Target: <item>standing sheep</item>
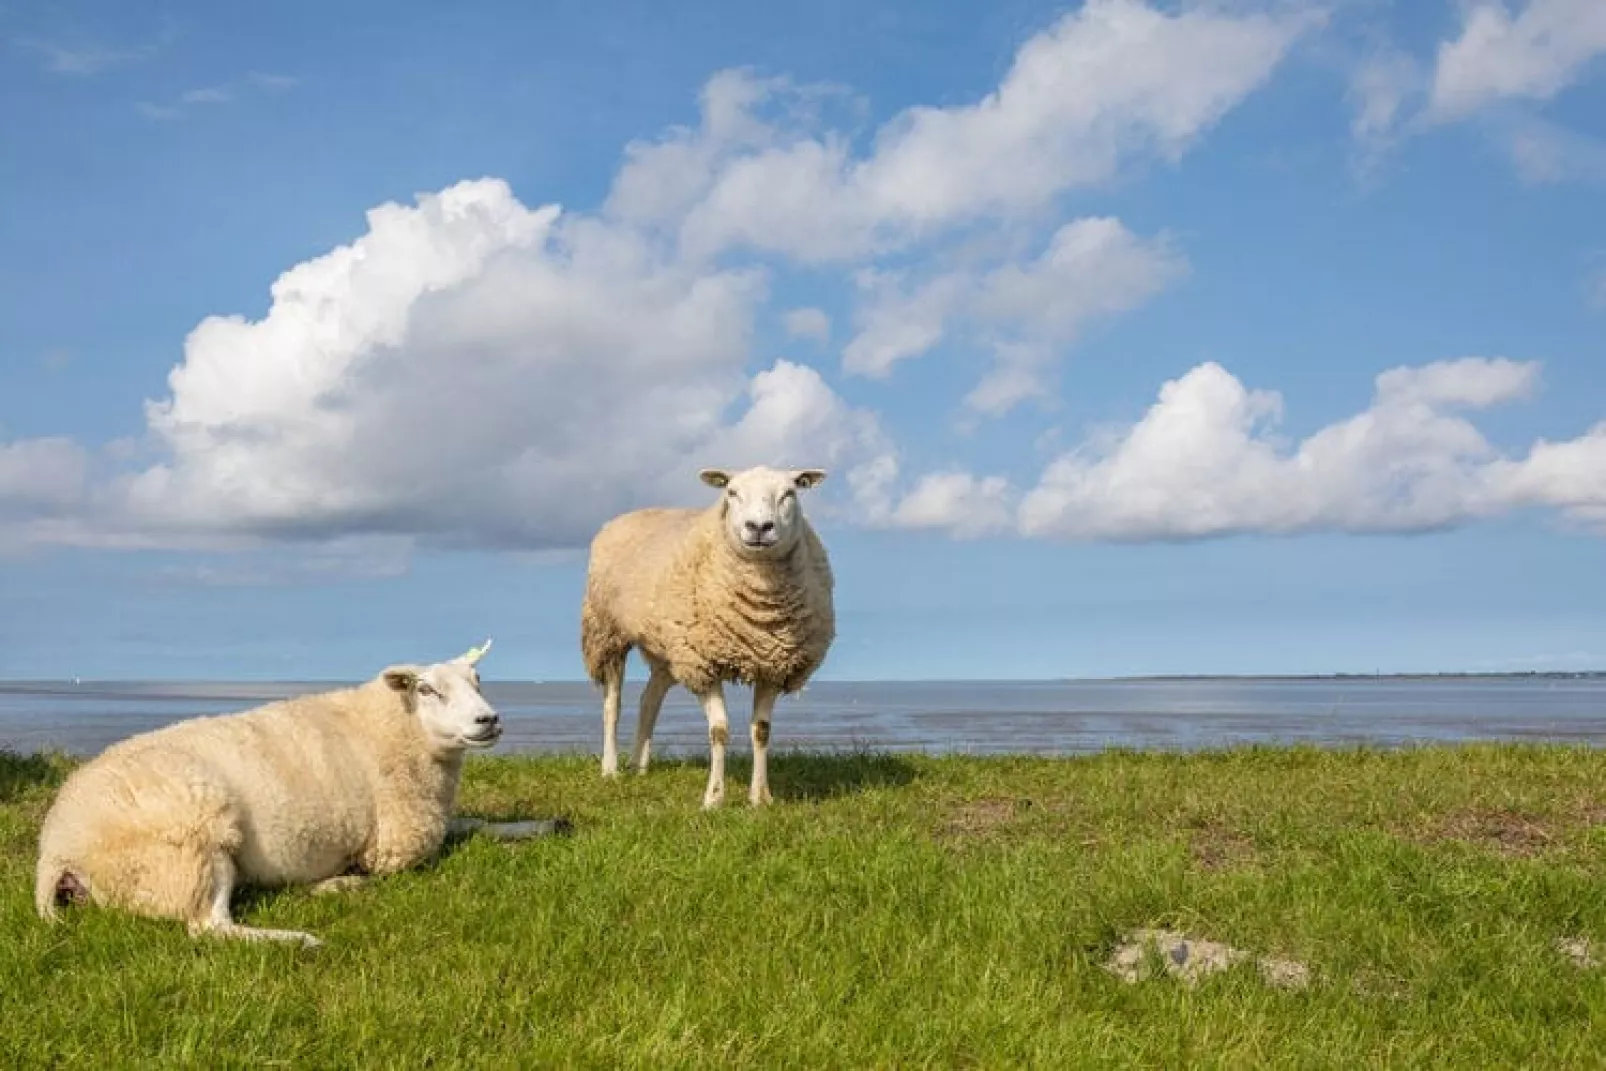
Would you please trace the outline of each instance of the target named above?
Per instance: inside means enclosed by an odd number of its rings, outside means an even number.
[[[518,823],[497,827],[469,820],[450,821],[465,750],[493,745],[502,733],[499,716],[481,695],[477,664],[490,642],[452,661],[429,666],[396,665],[359,687],[272,703],[246,712],[188,720],[115,744],[69,776],[42,824],[35,904],[41,917],[52,922],[61,904],[86,901],[187,923],[190,934],[319,943],[307,933],[246,927],[233,921],[229,905],[236,885],[313,884],[316,892],[347,888],[363,880],[348,871],[379,875],[403,870],[435,854],[448,834],[486,828],[510,839],[557,830],[560,822]]]
[[[604,687],[602,774],[611,778],[618,773],[617,729],[626,659],[632,647],[639,648],[651,673],[641,698],[632,763],[640,774],[647,770],[652,732],[666,691],[679,682],[698,698],[707,720],[711,759],[703,806],[710,809],[723,803],[725,754],[729,733],[723,682],[749,683],[755,688],[750,732],[754,759],[748,800],[755,806],[770,802],[766,759],[772,712],[778,695],[798,691],[822,662],[834,638],[833,578],[824,547],[803,515],[797,492],[820,484],[826,473],[812,469],[785,472],[761,467],[732,474],[712,469],[700,472],[701,481],[725,493],[708,509],[643,509],[614,518],[593,539],[582,616],[582,651],[590,678]]]

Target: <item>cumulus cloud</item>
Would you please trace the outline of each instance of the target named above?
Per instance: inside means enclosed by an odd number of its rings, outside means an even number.
[[[1436,119],[1451,119],[1465,116],[1499,99],[1547,100],[1578,80],[1588,65],[1606,51],[1606,7],[1597,0],[1531,0],[1514,15],[1507,3],[1483,1],[1466,6],[1460,36],[1439,46],[1429,108]]]
[[[1000,87],[972,105],[908,108],[877,130],[869,153],[857,155],[848,134],[800,123],[795,105],[777,119],[760,118],[760,108],[798,90],[786,83],[729,72],[708,83],[701,128],[677,130],[658,142],[635,145],[610,197],[609,210],[623,218],[674,225],[688,255],[706,257],[737,246],[777,253],[805,262],[860,261],[979,219],[1037,213],[1065,191],[1107,182],[1127,163],[1147,159],[1174,160],[1271,74],[1300,33],[1318,21],[1311,14],[1232,14],[1200,7],[1169,15],[1136,0],[1091,0],[1021,46]]]
[[[900,496],[895,458],[865,466],[854,489],[870,523],[885,527],[947,530],[961,536],[1010,532],[1028,538],[1080,541],[1188,540],[1252,532],[1278,534],[1324,531],[1363,533],[1424,531],[1529,508],[1559,511],[1565,520],[1606,532],[1606,421],[1573,440],[1535,443],[1524,456],[1507,456],[1464,415],[1529,397],[1537,387],[1538,364],[1500,359],[1468,358],[1390,370],[1377,377],[1370,407],[1292,444],[1278,433],[1285,405],[1277,392],[1249,389],[1217,363],[1205,363],[1163,386],[1156,403],[1130,427],[1101,429],[1050,462],[1035,485],[1021,492],[1003,478],[950,470],[925,476]]]
[[[900,496],[896,493],[902,468],[895,453],[883,453],[849,473],[849,483],[859,522],[869,527],[943,530],[961,539],[1006,533],[1013,528],[1013,502],[1017,494],[1004,477],[980,477],[955,469],[929,473],[916,480],[912,488]]]
[[[1282,533],[1319,530],[1362,532],[1415,531],[1447,526],[1524,505],[1551,505],[1582,517],[1600,488],[1576,480],[1576,456],[1546,462],[1543,443],[1521,462],[1504,458],[1460,411],[1482,409],[1523,398],[1533,389],[1538,366],[1501,359],[1472,358],[1386,372],[1378,377],[1371,407],[1290,447],[1275,434],[1284,403],[1277,393],[1248,389],[1218,364],[1206,363],[1163,387],[1158,401],[1136,425],[1118,435],[1056,458],[1020,505],[1020,529],[1026,535],[1068,538],[1189,538],[1251,531]],[[1567,446],[1587,457],[1599,451],[1592,434]]]
[[[282,275],[265,318],[211,317],[192,331],[165,398],[147,405],[148,424],[168,458],[128,477],[120,489],[129,521],[145,531],[304,539],[407,534],[432,543],[532,547],[575,545],[612,512],[648,501],[697,501],[696,465],[768,463],[832,466],[848,464],[880,448],[876,419],[843,404],[814,370],[782,360],[749,376],[752,316],[766,289],[762,273],[749,269],[700,271],[659,258],[637,235],[588,217],[565,218],[555,206],[525,207],[500,180],[482,180],[372,211],[363,237]]]
[[[727,70],[706,83],[697,124],[630,145],[602,209],[589,215],[521,201],[503,181],[483,178],[373,209],[359,238],[283,273],[263,317],[209,316],[191,331],[162,396],[147,403],[144,440],[96,457],[63,438],[0,443],[0,541],[245,547],[293,542],[346,549],[327,560],[402,559],[414,544],[543,549],[580,546],[609,514],[644,504],[706,501],[695,468],[760,463],[830,468],[838,475],[813,507],[879,526],[1064,539],[1178,539],[1244,532],[1420,530],[1523,507],[1552,508],[1586,524],[1606,523],[1606,427],[1507,457],[1466,416],[1534,391],[1536,365],[1475,359],[1384,372],[1368,409],[1290,446],[1277,434],[1283,400],[1209,363],[1166,385],[1147,415],[1058,456],[1030,487],[952,466],[910,474],[875,413],[852,406],[794,353],[754,352],[760,312],[795,344],[831,342],[832,316],[816,305],[770,307],[772,288],[812,265],[809,288],[845,284],[855,296],[841,370],[878,379],[938,348],[963,345],[992,364],[963,402],[971,414],[1002,415],[1029,399],[1052,399],[1056,366],[1092,322],[1137,308],[1188,270],[1167,234],[1138,235],[1109,215],[1067,220],[1062,195],[1108,182],[1136,163],[1175,160],[1273,70],[1312,18],[1195,4],[1167,13],[1134,0],[1092,0],[1022,46],[998,89],[972,104],[904,110],[864,143],[820,119],[855,102],[840,91]],[[1404,64],[1359,88],[1358,133],[1396,126],[1409,90]],[[223,102],[192,92],[184,107]],[[209,583],[258,574],[214,573]]]

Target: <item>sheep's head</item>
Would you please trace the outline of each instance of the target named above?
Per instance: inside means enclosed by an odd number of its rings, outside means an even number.
[[[722,506],[726,538],[733,550],[744,559],[762,560],[784,557],[795,546],[802,529],[802,510],[798,500],[798,492],[815,486],[825,478],[826,472],[817,469],[783,470],[758,467],[734,473],[716,469],[705,469],[699,475],[704,484],[724,490]]]
[[[428,666],[401,665],[388,668],[382,674],[383,683],[402,697],[406,709],[417,718],[438,749],[448,751],[490,747],[501,737],[502,729],[499,716],[481,693],[479,675],[475,665],[491,645],[489,641],[453,660]]]

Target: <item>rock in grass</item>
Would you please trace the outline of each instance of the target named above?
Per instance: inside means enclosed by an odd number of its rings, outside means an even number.
[[[1577,968],[1583,970],[1593,969],[1601,966],[1601,961],[1591,941],[1585,937],[1564,937],[1555,939],[1554,945],[1557,951],[1571,962]]]
[[[1105,966],[1110,972],[1130,984],[1156,976],[1152,964],[1158,961],[1162,973],[1192,986],[1207,975],[1221,972],[1252,957],[1250,953],[1218,942],[1190,937],[1180,932],[1162,929],[1143,929],[1131,932],[1115,949]],[[1310,983],[1310,972],[1306,966],[1295,961],[1262,956],[1255,961],[1264,982],[1274,988],[1303,989]]]

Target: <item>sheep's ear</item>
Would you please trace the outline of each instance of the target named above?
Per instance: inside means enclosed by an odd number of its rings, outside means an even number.
[[[383,671],[382,678],[387,686],[398,693],[409,694],[415,690],[418,682],[418,672],[415,668],[407,667],[393,667]]]
[[[809,489],[819,484],[825,479],[827,474],[824,470],[816,469],[795,470],[792,474],[793,484],[800,489]]]
[[[719,469],[704,469],[699,472],[699,479],[705,484],[714,488],[725,488],[731,480],[728,471]]]

